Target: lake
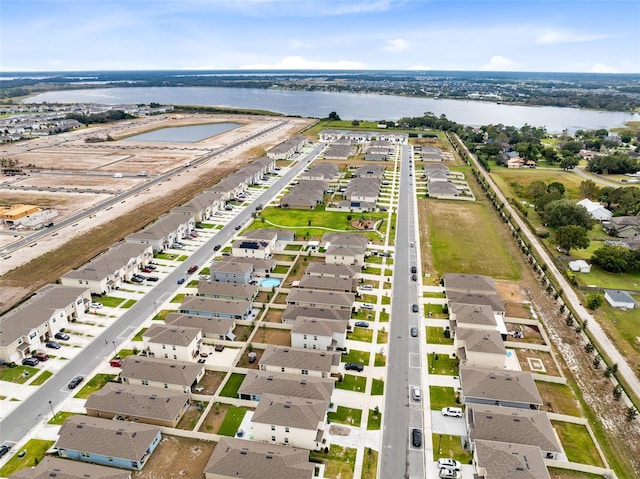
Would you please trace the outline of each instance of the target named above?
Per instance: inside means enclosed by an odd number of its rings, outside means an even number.
[[[566,129],[570,132],[580,129],[594,129],[620,127],[626,122],[640,120],[638,113],[598,111],[568,108],[503,105],[491,102],[425,98],[415,98],[376,94],[366,94],[335,92],[317,92],[239,88],[205,87],[133,87],[126,88],[83,89],[42,93],[24,100],[29,103],[76,103],[131,104],[156,102],[163,104],[215,106],[262,109],[298,116],[322,118],[334,110],[344,119],[368,120],[372,121],[387,120],[395,121],[402,117],[418,117],[429,111],[438,116],[444,114],[449,119],[466,125],[477,126],[499,123],[519,127],[525,124],[546,127],[548,132],[559,133]]]
[[[241,125],[236,123],[214,123],[210,124],[195,125],[180,127],[165,128],[134,136],[123,139],[122,141],[164,142],[185,142],[187,143],[196,142],[231,130]]]

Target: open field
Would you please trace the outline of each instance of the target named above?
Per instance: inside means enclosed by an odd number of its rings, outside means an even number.
[[[427,219],[428,227],[428,240],[431,246],[434,273],[441,274],[446,272],[478,274],[491,276],[498,279],[520,280],[519,269],[501,238],[495,220],[486,206],[480,203],[460,202],[419,199],[420,216]]]
[[[512,197],[521,199],[525,199],[526,191],[530,184],[536,181],[542,181],[548,184],[552,182],[559,182],[565,185],[566,191],[566,196],[571,199],[579,200],[579,185],[585,179],[574,173],[560,169],[528,169],[524,168],[520,169],[509,169],[501,167],[492,168],[490,175],[507,197]]]

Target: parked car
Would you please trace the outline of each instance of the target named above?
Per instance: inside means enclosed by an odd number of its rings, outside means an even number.
[[[369,323],[365,321],[357,321],[354,323],[356,327],[368,328],[369,327]]]
[[[198,270],[198,266],[196,265],[191,265],[188,270],[188,274],[192,274],[194,273]]]
[[[360,372],[361,372],[364,370],[364,366],[361,365],[356,363],[345,363],[345,370],[354,370]]]
[[[0,446],[0,458],[1,458],[9,452],[11,448],[11,446],[4,444]]]
[[[411,278],[413,282],[414,281],[418,281],[416,280],[418,279],[416,274],[412,274]]]
[[[213,251],[217,251],[220,250],[221,246],[222,245],[218,244],[214,246]]]
[[[66,341],[70,339],[70,335],[63,332],[57,332],[54,336],[55,339],[64,340]]]
[[[150,276],[146,278],[147,280],[148,281],[155,282],[159,281],[159,277],[155,276]]]
[[[225,346],[221,344],[219,344],[215,346],[214,349],[216,352],[222,352],[224,350]]]
[[[442,409],[442,415],[449,417],[462,417],[463,415],[462,409],[458,407],[446,407]]]
[[[33,357],[38,359],[38,361],[43,362],[48,360],[49,358],[48,354],[47,354],[43,352],[36,352],[37,353],[33,354]]]
[[[373,288],[373,286],[369,284],[364,284],[360,286],[359,285],[359,289],[366,291],[371,291]]]
[[[411,273],[417,273],[417,268],[416,266],[412,266],[411,269]]]
[[[74,389],[83,381],[84,377],[82,376],[77,376],[73,378],[68,385],[68,389]]]
[[[153,272],[153,269],[146,267],[141,269],[142,272],[149,273]]]
[[[39,362],[38,358],[34,357],[26,357],[22,359],[22,365],[29,366],[36,366]]]
[[[110,361],[109,363],[111,367],[122,367],[123,361],[122,359],[116,358],[111,360]]]
[[[177,280],[177,284],[182,284],[186,281],[185,280],[184,278],[180,278]]]
[[[131,279],[132,282],[136,283],[140,283],[144,282],[145,278],[138,276],[133,276]]]
[[[422,443],[422,434],[421,430],[417,428],[413,428],[411,433],[412,435],[412,443],[414,447],[421,447]]]
[[[420,387],[416,387],[418,386],[412,388],[412,398],[417,401],[420,401],[421,399],[421,391]]]
[[[412,307],[412,312],[417,313],[419,312],[419,308],[418,304],[413,304]]]
[[[152,270],[158,269],[157,268],[157,266],[153,264],[148,264],[146,267]]]
[[[459,479],[462,477],[461,476],[460,472],[452,469],[440,469],[439,473],[439,477],[441,478],[448,479]]]
[[[103,304],[98,302],[91,302],[90,305],[91,308],[96,309],[101,309],[103,306]]]
[[[453,470],[458,471],[461,469],[461,464],[459,461],[449,458],[439,458],[437,462],[437,466],[441,469],[445,468]]]
[[[236,225],[235,228],[236,231],[240,230],[242,226],[240,225]]]
[[[373,310],[374,309],[374,305],[369,303],[363,303],[361,307],[361,309],[369,310]]]
[[[49,348],[56,349],[60,349],[61,347],[61,345],[59,343],[51,341],[45,343],[45,346]]]
[[[411,327],[410,329],[410,333],[411,337],[417,337],[418,335],[418,328],[416,327]]]

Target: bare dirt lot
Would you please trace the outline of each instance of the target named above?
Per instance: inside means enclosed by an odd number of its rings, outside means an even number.
[[[213,442],[167,435],[164,436],[142,471],[133,472],[132,479],[173,479],[177,478],[190,479],[201,479],[206,465],[217,443]]]

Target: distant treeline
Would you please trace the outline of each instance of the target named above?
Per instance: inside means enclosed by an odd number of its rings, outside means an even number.
[[[232,108],[212,106],[184,105],[175,105],[173,111],[183,113],[198,113],[221,114],[233,114],[256,115],[281,116],[283,114],[266,110]]]
[[[81,123],[86,124],[109,123],[127,119],[137,118],[120,110],[110,110],[105,112],[87,115],[76,113],[70,113],[66,115],[66,119],[74,119]]]

